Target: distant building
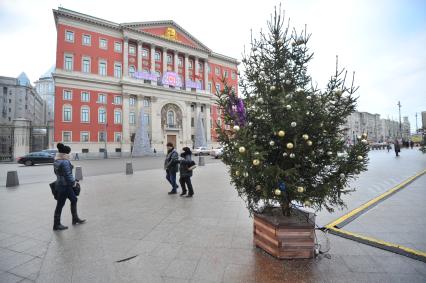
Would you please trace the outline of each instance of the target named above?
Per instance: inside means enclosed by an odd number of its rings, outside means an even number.
[[[53,65],[50,69],[35,82],[35,87],[37,91],[38,94],[45,100],[46,104],[46,120],[47,122],[55,120],[54,119],[54,99],[55,93],[54,82],[52,74],[53,73],[55,69],[55,65]]]
[[[344,129],[346,129],[346,140],[351,143],[355,142],[357,137],[365,133],[368,135],[368,141],[380,142],[396,138],[399,132],[399,122],[388,119],[381,119],[379,114],[373,114],[366,112],[361,112],[355,111],[347,118],[346,122],[343,126]]]
[[[422,121],[422,128],[425,129],[426,129],[426,111],[422,111],[421,113]]]
[[[18,78],[6,77],[0,76],[0,87],[1,89],[0,104],[1,113],[0,118],[0,125],[12,125],[14,119],[21,118],[31,121],[32,125],[42,126],[46,124],[45,115],[45,103],[39,94],[38,96],[36,89],[31,84],[26,74],[23,71]]]
[[[410,127],[410,123],[407,116],[405,116],[404,118],[403,116],[402,129],[402,137],[405,141],[406,140],[410,139],[411,134]]]

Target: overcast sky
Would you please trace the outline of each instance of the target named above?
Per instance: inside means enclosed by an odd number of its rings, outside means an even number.
[[[340,65],[344,66],[350,71],[356,71],[356,84],[360,84],[358,110],[381,114],[382,118],[398,118],[397,101],[401,101],[402,116],[409,116],[412,130],[415,130],[415,113],[426,110],[426,0],[288,0],[281,3],[294,28],[301,30],[306,24],[311,35],[310,48],[315,54],[310,66],[310,73],[319,86],[325,87],[328,78],[333,74],[335,63],[335,55],[339,56]],[[279,1],[268,0],[256,1],[230,0],[200,1],[185,0],[177,1],[136,1],[124,0],[116,1],[94,0],[0,0],[0,75],[15,77],[25,70],[32,83],[55,63],[56,31],[52,11],[60,6],[73,10],[119,23],[137,21],[162,20],[173,20],[214,51],[236,58],[240,60],[244,45],[248,45],[250,37],[250,28],[257,35],[261,28],[265,29],[266,23],[275,5],[279,5]],[[419,114],[418,126],[421,127],[421,118]]]

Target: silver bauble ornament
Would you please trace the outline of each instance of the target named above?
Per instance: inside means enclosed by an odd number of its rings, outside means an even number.
[[[274,147],[275,143],[274,141],[270,141],[269,143],[272,147],[273,145]]]
[[[313,142],[312,144],[312,141],[309,140],[306,142],[308,146],[312,146]]]
[[[261,76],[265,76],[266,75],[264,71],[261,71],[260,74]]]
[[[254,151],[254,155],[258,156],[260,153],[256,151],[255,153]]]
[[[302,92],[305,90],[303,88],[299,87],[297,87],[296,90],[296,92]]]
[[[364,160],[363,159],[363,157],[361,156],[357,156],[357,160],[360,161]]]
[[[296,127],[297,125],[297,123],[295,122],[291,122],[291,127]]]
[[[284,82],[288,85],[292,84],[291,83],[291,80],[288,79]]]
[[[241,128],[237,125],[236,125],[232,128],[236,131],[239,131],[240,129]]]
[[[341,179],[345,178],[345,174],[342,173],[339,175]]]
[[[286,105],[286,109],[289,110],[291,110],[292,106],[291,108],[291,105]]]
[[[313,98],[311,96],[307,96],[306,98],[307,100],[311,100]]]
[[[250,175],[246,172],[244,172],[243,175],[244,177],[248,177]]]
[[[257,137],[257,135],[253,135],[253,138],[256,139]]]
[[[287,157],[289,155],[285,152],[281,155],[283,155],[283,157]]]
[[[251,126],[254,124],[251,122],[249,122],[248,125]]]
[[[283,72],[281,72],[280,75],[281,78],[284,78],[285,77],[285,73]]]
[[[240,154],[241,153],[245,153],[246,150],[245,147],[241,146],[239,149]]]
[[[258,104],[259,103],[263,103],[264,101],[262,97],[261,97],[257,99]]]
[[[295,154],[293,153],[291,153],[290,156],[290,158],[294,159],[295,158]]]
[[[271,86],[270,89],[271,91],[275,91],[276,87],[275,86]]]
[[[329,156],[331,156],[333,153],[330,151],[328,151],[327,154]]]

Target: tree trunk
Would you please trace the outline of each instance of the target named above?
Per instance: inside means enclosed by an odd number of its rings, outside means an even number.
[[[281,208],[284,216],[291,216],[291,201],[287,200],[281,202]]]

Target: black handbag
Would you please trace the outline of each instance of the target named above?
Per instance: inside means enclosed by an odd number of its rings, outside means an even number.
[[[73,190],[76,196],[79,196],[81,189],[80,185],[77,181],[74,187],[73,185]]]
[[[52,194],[55,200],[57,200],[57,193],[58,195],[56,188],[56,181],[53,182],[49,184],[49,185],[51,189]]]

